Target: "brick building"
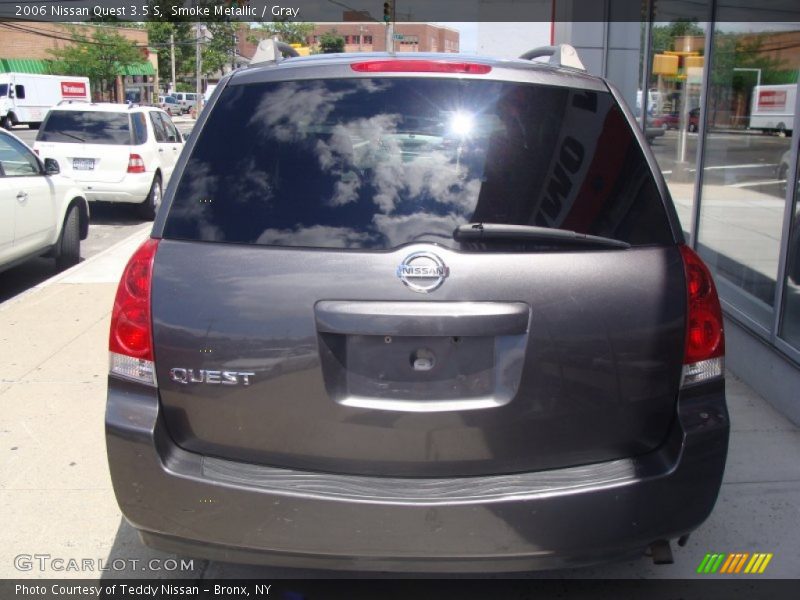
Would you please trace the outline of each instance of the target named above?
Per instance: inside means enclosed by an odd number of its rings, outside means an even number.
[[[74,44],[72,37],[73,30],[86,39],[91,40],[96,26],[88,25],[35,22],[0,22],[0,71],[50,73],[53,56],[49,51]],[[142,58],[140,63],[121,66],[119,75],[116,82],[116,97],[121,101],[127,97],[138,102],[152,102],[153,96],[157,96],[158,82],[158,69],[157,52],[148,46],[148,34],[145,29],[109,27],[113,31],[137,45],[140,49]],[[99,100],[99,90],[93,89],[94,98]]]
[[[395,24],[395,34],[403,38],[395,40],[395,52],[436,52],[457,53],[459,49],[459,31],[450,28],[426,23],[410,23],[400,22]],[[379,52],[386,51],[386,26],[382,23],[370,22],[361,22],[323,23],[317,24],[311,37],[308,41],[309,45],[316,46],[324,33],[333,33],[345,38],[345,52]]]

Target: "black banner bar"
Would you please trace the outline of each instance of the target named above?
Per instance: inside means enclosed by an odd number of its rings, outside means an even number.
[[[282,2],[266,0],[0,0],[0,20],[65,22],[166,20],[171,21],[207,21],[227,19],[255,22],[284,20],[302,22],[383,21],[383,0],[289,0]],[[395,0],[394,13],[396,22],[553,22],[641,21],[647,11],[647,0]],[[718,5],[719,21],[764,22],[800,22],[800,3],[796,0],[725,0]],[[694,19],[704,21],[711,0],[659,0],[656,12],[657,20]]]

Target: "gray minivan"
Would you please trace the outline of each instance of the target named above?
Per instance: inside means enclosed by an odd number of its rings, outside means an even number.
[[[211,559],[293,566],[386,571],[484,572],[552,568],[640,555],[649,548],[658,562],[670,559],[670,540],[682,541],[707,518],[716,500],[725,464],[729,429],[724,382],[724,341],[719,300],[709,271],[684,238],[667,188],[641,131],[613,85],[559,60],[564,48],[545,48],[514,61],[441,54],[358,54],[279,59],[236,71],[221,81],[176,168],[150,237],[131,258],[120,283],[112,314],[106,431],[109,465],[119,506],[147,544],[161,550]],[[550,64],[527,59],[553,53]]]

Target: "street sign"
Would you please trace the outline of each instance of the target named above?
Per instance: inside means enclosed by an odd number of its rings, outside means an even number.
[[[404,39],[404,35],[402,34],[395,33],[393,36],[393,39],[396,40],[402,40]]]

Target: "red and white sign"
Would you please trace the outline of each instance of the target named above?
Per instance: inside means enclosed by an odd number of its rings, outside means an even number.
[[[86,99],[87,95],[86,84],[83,82],[67,82],[61,81],[61,91],[62,97],[66,99],[73,98],[81,98]]]
[[[783,110],[786,105],[787,94],[786,91],[760,91],[758,101],[758,110]]]

